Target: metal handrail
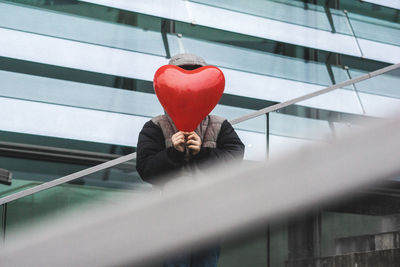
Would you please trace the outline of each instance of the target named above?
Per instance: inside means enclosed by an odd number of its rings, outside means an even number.
[[[304,101],[317,96],[327,93],[336,89],[344,87],[365,80],[369,79],[387,72],[400,68],[400,63],[398,63],[381,69],[368,73],[362,76],[351,79],[341,83],[336,84],[331,86],[302,96],[283,102],[279,103],[257,111],[230,121],[231,124],[235,124],[257,117],[261,115],[269,113],[280,109],[299,102]]]
[[[270,106],[265,108],[230,121],[231,124],[236,124],[280,109],[299,102],[327,93],[336,89],[344,87],[382,74],[396,69],[400,68],[400,63],[399,63],[374,71],[362,76],[351,79],[346,81],[296,98]],[[94,173],[117,165],[136,158],[136,152],[100,164],[80,171],[42,184],[13,194],[0,199],[0,205],[2,205],[26,196],[31,195],[50,188]]]
[[[113,160],[108,161],[98,165],[85,169],[69,175],[50,181],[28,189],[18,192],[0,199],[0,205],[13,201],[26,196],[31,195],[50,188],[88,175],[117,165],[136,158],[136,152],[118,158]]]

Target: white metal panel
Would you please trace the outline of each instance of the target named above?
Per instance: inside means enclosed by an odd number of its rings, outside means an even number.
[[[142,125],[150,118],[86,109],[21,100],[0,97],[0,105],[3,109],[0,113],[0,129],[6,131],[63,138],[122,145],[129,146],[136,146],[138,136]]]
[[[400,11],[400,1],[398,0],[362,0],[360,1],[367,2],[383,6],[395,9],[399,9]]]
[[[383,43],[379,43],[374,41],[358,38],[358,41],[362,50],[364,55],[363,56],[364,58],[373,59],[379,61],[391,63],[395,64],[400,63],[400,47],[388,44]]]
[[[192,22],[187,10],[186,1],[184,0],[171,0],[167,1],[163,0],[143,1],[139,0],[120,0],[116,1],[112,0],[79,0],[85,2],[121,9],[155,16],[183,21],[188,22]]]
[[[387,117],[399,112],[400,112],[400,100],[397,98],[378,98],[374,96],[376,95],[370,94],[359,94],[362,103],[366,111],[366,114],[371,115],[371,111],[373,111],[373,116],[382,117]]]

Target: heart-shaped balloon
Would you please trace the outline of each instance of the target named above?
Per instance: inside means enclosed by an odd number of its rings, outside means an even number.
[[[225,83],[225,79],[221,70],[214,66],[206,66],[198,68],[194,70],[185,70],[174,65],[164,65],[157,70],[154,77],[154,86],[155,92],[161,104],[174,123],[178,130],[190,132],[195,130],[202,120],[211,112],[218,102],[223,94]]]

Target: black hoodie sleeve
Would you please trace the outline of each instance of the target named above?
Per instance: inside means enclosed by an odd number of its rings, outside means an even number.
[[[139,135],[137,147],[136,169],[144,181],[151,183],[155,183],[158,175],[162,175],[173,171],[182,166],[183,164],[184,153],[176,150],[172,147],[166,149],[164,137],[161,128],[156,125],[152,121],[148,121],[143,127]]]
[[[226,120],[222,123],[220,132],[217,139],[217,148],[206,148],[202,147],[199,153],[195,157],[196,160],[203,162],[213,162],[233,160],[243,160],[245,146],[241,141],[231,124]]]

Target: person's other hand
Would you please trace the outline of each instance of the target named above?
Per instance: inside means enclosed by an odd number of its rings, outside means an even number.
[[[185,132],[186,138],[187,138],[186,145],[190,150],[192,154],[192,155],[196,155],[200,152],[202,141],[201,143],[201,139],[197,134],[197,133],[193,131],[194,132]]]
[[[185,135],[182,131],[178,131],[180,132],[175,133],[171,138],[172,143],[174,148],[178,151],[180,152],[184,152],[185,148]]]

